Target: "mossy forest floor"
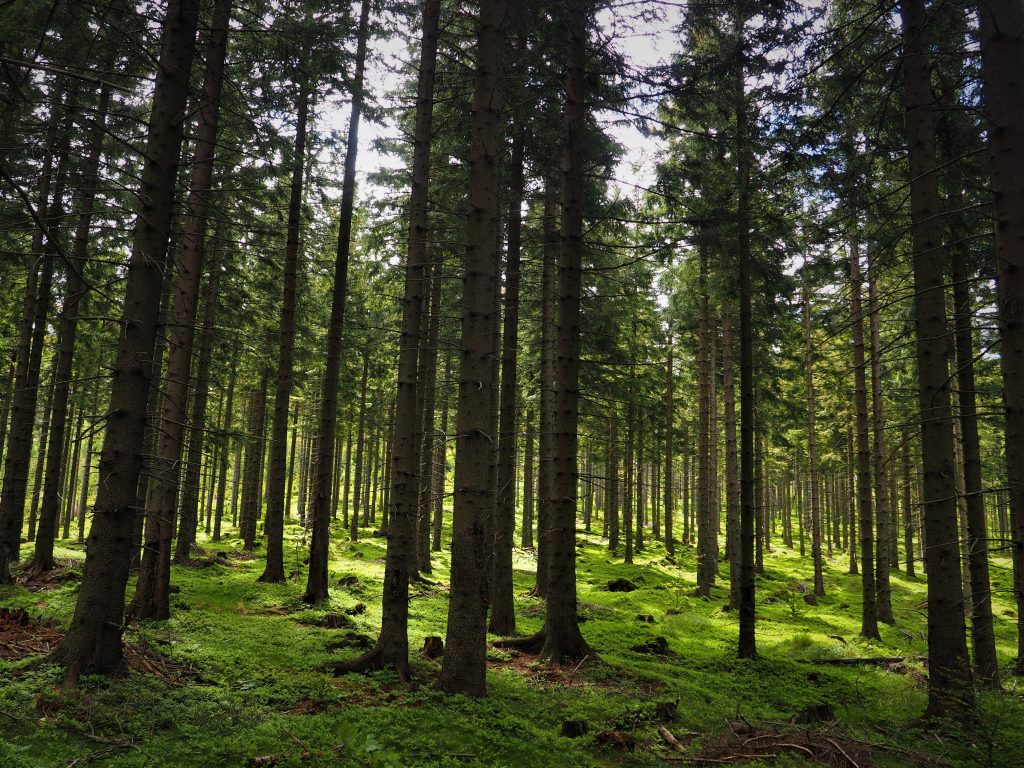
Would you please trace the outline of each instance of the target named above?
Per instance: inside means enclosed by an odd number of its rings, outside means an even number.
[[[774,546],[758,585],[758,661],[735,659],[737,624],[722,587],[710,600],[693,597],[696,563],[693,548],[681,547],[676,565],[667,562],[662,545],[650,542],[632,566],[612,558],[598,536],[580,532],[578,572],[582,630],[601,659],[553,672],[514,652],[491,650],[487,699],[444,696],[434,688],[440,664],[418,654],[426,635],[445,635],[449,552],[435,553],[434,585],[412,585],[410,640],[418,686],[405,688],[390,672],[336,678],[322,669],[333,660],[357,654],[361,643],[377,635],[385,540],[368,536],[355,545],[338,529],[332,545],[331,605],[313,611],[298,601],[304,587],[302,528],[290,526],[286,562],[294,577],[283,585],[257,584],[263,560],[241,555],[239,539],[200,543],[202,554],[191,567],[174,567],[173,618],[166,622],[133,624],[125,634],[132,647],[132,671],[118,680],[85,677],[77,692],[60,689],[61,672],[25,651],[0,653],[0,765],[4,768],[75,766],[395,766],[507,768],[725,764],[739,748],[708,750],[742,724],[744,733],[760,733],[764,722],[787,720],[808,707],[828,703],[839,722],[827,727],[842,744],[885,744],[832,760],[834,765],[1024,766],[1024,682],[1009,677],[1003,693],[983,693],[978,727],[923,729],[915,721],[925,706],[925,641],[925,580],[893,574],[894,627],[882,627],[882,644],[859,639],[859,577],[848,575],[846,557],[838,555],[826,565],[827,597],[807,606],[801,591],[811,582],[810,559]],[[64,547],[57,552],[68,568],[44,588],[0,587],[0,607],[26,610],[31,620],[50,621],[49,637],[71,618],[82,548]],[[543,603],[531,597],[533,553],[517,550],[515,565],[519,631],[536,631],[543,620]],[[1010,599],[1008,561],[995,559],[996,625],[1002,664],[1011,663],[1015,640]],[[658,731],[655,703],[678,700],[678,717],[667,725],[687,751],[670,751]],[[820,764],[795,746],[747,764],[789,766]],[[842,666],[810,663],[816,659],[906,656],[898,664]],[[658,636],[667,639],[668,655],[633,650]],[[564,721],[586,721],[586,733],[574,738],[561,735]],[[636,583],[633,593],[608,592],[607,582],[622,577]],[[337,586],[344,577],[355,577],[356,584]],[[41,629],[37,652],[49,641]]]

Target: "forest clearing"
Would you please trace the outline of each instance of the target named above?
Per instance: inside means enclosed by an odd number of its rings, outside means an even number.
[[[829,768],[1024,768],[1024,0],[179,0],[0,0],[0,768],[75,766],[825,766]]]

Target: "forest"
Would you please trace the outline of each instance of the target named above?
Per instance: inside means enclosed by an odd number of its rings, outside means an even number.
[[[1024,766],[1024,0],[0,0],[0,768],[149,767],[584,768],[669,765],[858,768],[1008,768]]]

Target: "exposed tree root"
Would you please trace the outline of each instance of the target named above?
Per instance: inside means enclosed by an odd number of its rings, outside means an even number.
[[[374,647],[365,653],[353,659],[347,659],[327,665],[326,669],[336,676],[358,673],[367,673],[393,667],[398,675],[399,681],[403,684],[408,684],[412,682],[412,677],[407,658],[399,658],[402,654],[395,652],[386,652],[383,642],[379,641]]]

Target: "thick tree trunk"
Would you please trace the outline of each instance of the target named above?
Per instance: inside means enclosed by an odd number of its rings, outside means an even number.
[[[445,692],[481,696],[486,693],[486,607],[489,519],[494,507],[491,465],[495,435],[490,435],[491,401],[495,395],[491,361],[495,333],[494,304],[497,276],[495,272],[496,228],[499,224],[498,165],[500,154],[500,74],[506,11],[505,0],[481,0],[477,38],[469,186],[470,213],[467,227],[463,307],[454,493],[451,585],[446,642],[440,684]]]
[[[990,0],[978,4],[981,32],[985,102],[991,127],[987,132],[995,215],[995,245],[1005,420],[1005,450],[1013,547],[1014,578],[1013,587],[1017,608],[1018,646],[1017,671],[1024,674],[1024,386],[1024,291],[1024,189],[1020,181],[1024,176],[1024,85],[1020,74],[1024,69],[1024,11],[1019,0]]]
[[[74,685],[86,670],[109,675],[120,670],[122,663],[122,616],[139,479],[152,372],[151,360],[156,336],[175,185],[183,135],[181,115],[185,112],[200,4],[194,0],[169,0],[162,35],[162,49],[155,83],[139,199],[139,207],[128,271],[118,347],[113,366],[110,407],[113,412],[107,422],[99,469],[100,479],[80,591],[72,622],[53,659],[65,666],[65,682]]]
[[[562,197],[558,305],[558,332],[553,429],[553,455],[548,505],[550,512],[550,548],[546,619],[542,632],[544,640],[539,657],[557,667],[564,661],[592,658],[593,654],[579,630],[576,582],[576,520],[579,470],[578,465],[578,426],[581,280],[582,276],[584,151],[586,144],[586,89],[585,70],[587,22],[592,13],[589,0],[570,0],[566,4],[567,47],[565,132],[562,162]]]
[[[957,539],[956,493],[953,468],[954,452],[945,336],[947,332],[943,267],[944,260],[939,205],[928,42],[927,17],[923,0],[902,0],[900,7],[903,30],[903,65],[910,178],[914,284],[914,301],[924,474],[923,493],[928,581],[929,716],[967,716],[975,707],[966,640]]]

